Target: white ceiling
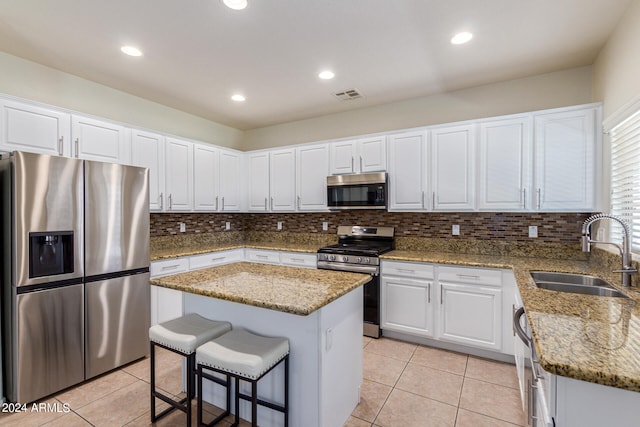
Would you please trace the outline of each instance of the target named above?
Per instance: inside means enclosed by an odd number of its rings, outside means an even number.
[[[2,0],[0,4],[0,50],[226,125],[245,130],[317,116],[574,67],[591,64],[632,0],[249,0],[249,6],[243,11],[228,10],[220,0]],[[365,97],[356,100],[338,101],[332,93],[356,87]],[[466,45],[453,46],[448,39],[462,30],[474,32],[474,39]],[[145,54],[139,58],[126,57],[118,50],[123,43],[137,45]],[[334,80],[322,81],[316,77],[319,71],[329,68],[337,74]],[[238,105],[229,99],[236,92],[244,93],[248,101]]]

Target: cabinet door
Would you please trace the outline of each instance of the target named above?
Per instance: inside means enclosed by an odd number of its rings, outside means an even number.
[[[327,191],[326,178],[329,173],[329,148],[327,144],[319,145],[298,148],[297,153],[297,163],[296,167],[297,185],[297,209],[301,211],[327,210]]]
[[[164,193],[165,189],[164,165],[165,159],[164,154],[164,137],[160,135],[139,130],[134,129],[131,131],[132,147],[132,165],[149,168],[149,194],[150,210],[155,211],[163,211],[165,199]]]
[[[429,198],[425,198],[426,184],[424,170],[426,145],[424,132],[413,132],[389,136],[389,180],[390,210],[399,210],[420,211],[429,207],[425,204]]]
[[[296,206],[295,179],[295,149],[289,149],[287,150],[279,150],[270,152],[269,182],[270,190],[270,211],[294,211]]]
[[[72,156],[78,158],[105,162],[130,164],[130,138],[129,129],[119,125],[108,122],[82,116],[72,115],[72,136],[73,140],[72,151]]]
[[[531,208],[530,203],[531,189],[530,182],[532,157],[530,153],[531,149],[530,138],[530,126],[528,118],[515,118],[515,119],[487,122],[480,124],[479,179],[478,209],[483,210],[495,211],[508,210],[525,210]]]
[[[358,164],[360,172],[369,172],[386,171],[386,136],[379,136],[370,138],[362,139],[358,141]]]
[[[217,149],[212,147],[198,144],[194,144],[194,180],[193,184],[194,192],[194,210],[199,211],[208,211],[213,212],[217,211],[219,202],[218,195],[219,153]]]
[[[353,141],[344,141],[340,142],[335,142],[330,144],[330,171],[332,175],[339,174],[352,173],[356,172],[355,164],[356,150],[356,143]]]
[[[482,348],[486,348],[501,351],[502,306],[501,289],[482,286],[453,283],[440,281],[440,302],[441,306],[438,339],[450,341]]]
[[[269,152],[261,152],[259,153],[252,153],[248,155],[249,179],[249,210],[254,211],[261,211],[266,212],[270,210],[269,189]]]
[[[474,126],[470,125],[458,126],[434,129],[431,133],[432,155],[431,167],[432,171],[432,201],[434,210],[474,210],[474,202],[475,168]]]
[[[166,138],[166,163],[166,182],[165,186],[167,195],[166,210],[171,211],[188,211],[192,209],[193,203],[192,188],[193,178],[193,143],[172,138]]]
[[[595,167],[594,152],[596,148],[595,109],[589,109],[550,114],[539,115],[534,118],[535,124],[535,207],[541,211],[553,210],[592,211],[595,207]]]
[[[0,150],[12,151],[17,150],[59,156],[70,156],[70,115],[66,113],[12,101],[1,101],[2,115],[0,119],[0,128],[2,132],[0,136]]]
[[[240,165],[241,157],[239,153],[225,150],[220,150],[219,161],[219,211],[240,211],[240,201],[241,195],[240,191],[241,173]]]
[[[431,281],[413,279],[390,276],[383,276],[381,280],[381,305],[382,311],[381,316],[382,328],[424,336],[433,336],[432,285]]]

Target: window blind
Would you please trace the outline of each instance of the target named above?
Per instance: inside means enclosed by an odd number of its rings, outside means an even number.
[[[633,252],[640,253],[640,109],[610,131],[611,149],[611,213],[622,218],[628,223],[631,233],[631,247]],[[622,229],[618,224],[611,222],[610,234],[616,242],[622,242]]]

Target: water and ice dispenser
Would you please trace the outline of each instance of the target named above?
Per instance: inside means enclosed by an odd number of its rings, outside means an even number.
[[[74,231],[57,231],[55,232],[33,232],[29,233],[29,277],[32,278],[71,273],[74,271]]]

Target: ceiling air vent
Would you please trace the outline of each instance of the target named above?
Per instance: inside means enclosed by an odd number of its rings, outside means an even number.
[[[362,95],[358,90],[354,88],[355,89],[349,89],[334,93],[334,96],[339,100],[345,101],[350,100],[357,99],[362,97]]]

